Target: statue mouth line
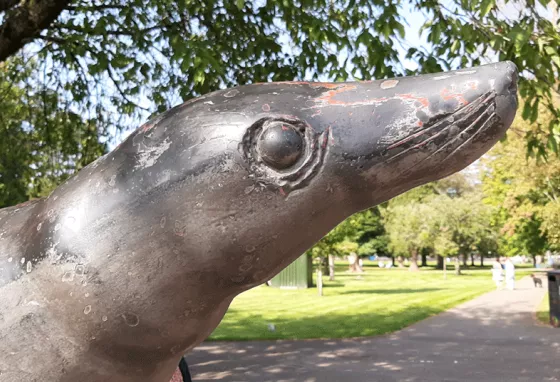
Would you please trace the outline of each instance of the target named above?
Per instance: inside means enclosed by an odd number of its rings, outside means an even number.
[[[415,165],[415,166],[439,153],[452,145],[462,138],[467,136],[469,137],[442,160],[446,160],[452,155],[474,139],[482,132],[492,127],[499,119],[495,111],[495,105],[496,93],[492,91],[484,94],[478,97],[471,103],[462,107],[453,113],[437,117],[426,123],[422,129],[418,130],[396,142],[393,143],[385,149],[385,153],[398,149],[403,149],[385,160],[386,164],[392,162],[410,153],[426,147],[435,151]]]

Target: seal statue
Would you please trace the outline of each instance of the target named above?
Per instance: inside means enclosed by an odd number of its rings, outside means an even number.
[[[84,168],[45,199],[0,210],[0,381],[169,382],[183,354],[204,340],[220,322],[234,296],[271,278],[351,214],[389,199],[409,189],[460,170],[489,150],[511,124],[517,107],[517,68],[507,62],[451,72],[368,82],[344,83],[317,83],[297,82],[254,84],[210,93],[174,108],[139,128],[113,151]]]

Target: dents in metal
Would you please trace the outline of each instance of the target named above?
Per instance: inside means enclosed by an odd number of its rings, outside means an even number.
[[[130,327],[135,327],[139,325],[140,320],[138,316],[134,313],[128,312],[126,312],[121,315],[126,325]]]
[[[66,271],[63,275],[61,279],[62,282],[66,282],[68,283],[73,282],[74,278],[75,275],[73,271]]]
[[[116,181],[116,175],[112,175],[109,182],[108,181],[109,186],[113,187],[114,185],[115,187]]]

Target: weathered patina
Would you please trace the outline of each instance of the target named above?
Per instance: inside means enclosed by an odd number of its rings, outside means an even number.
[[[48,198],[0,210],[0,381],[148,381],[169,382],[182,355],[204,340],[217,326],[235,295],[270,279],[349,215],[387,200],[414,187],[460,170],[484,154],[504,133],[513,120],[517,105],[516,91],[517,69],[509,62],[444,73],[369,82],[325,83],[290,82],[256,84],[214,92],[175,107],[136,130],[118,148],[92,163],[55,190]]]

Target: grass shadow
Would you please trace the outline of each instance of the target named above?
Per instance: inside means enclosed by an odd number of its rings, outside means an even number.
[[[403,294],[418,293],[422,293],[433,292],[442,290],[442,288],[420,288],[414,289],[410,288],[406,289],[405,288],[401,289],[373,289],[351,290],[340,292],[340,294]]]

